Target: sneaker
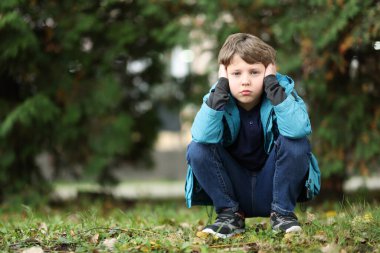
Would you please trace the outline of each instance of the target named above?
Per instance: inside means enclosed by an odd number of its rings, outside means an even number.
[[[272,212],[270,218],[270,222],[273,230],[277,231],[281,231],[287,233],[295,232],[299,232],[303,230],[302,229],[295,214],[287,215],[283,215],[276,212]]]
[[[237,212],[233,212],[229,210],[219,213],[217,216],[215,223],[207,226],[201,231],[204,233],[212,234],[215,236],[219,238],[227,238],[237,234],[245,232],[245,220],[243,215]]]

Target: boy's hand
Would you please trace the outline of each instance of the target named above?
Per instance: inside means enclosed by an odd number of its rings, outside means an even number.
[[[229,84],[226,66],[222,64],[219,65],[218,76],[218,83],[215,91],[219,94],[223,94],[221,95],[227,96],[230,91],[229,86]]]
[[[268,99],[271,101],[272,105],[276,106],[277,105],[281,103],[285,100],[287,96],[283,87],[281,87],[276,77],[276,68],[275,64],[271,63],[266,68],[264,76],[265,76],[263,81],[264,85],[264,89]]]
[[[221,64],[219,66],[218,77],[218,81],[215,87],[214,91],[211,92],[209,97],[206,103],[210,106],[209,107],[215,110],[222,110],[229,99],[229,93],[230,91],[229,86],[229,82],[227,76],[227,71],[225,65]]]
[[[222,78],[221,77],[227,78],[227,71],[225,65],[221,64],[219,65],[218,78]]]
[[[266,68],[264,76],[265,77],[269,75],[276,75],[277,70],[276,69],[276,65],[272,63],[270,63]]]

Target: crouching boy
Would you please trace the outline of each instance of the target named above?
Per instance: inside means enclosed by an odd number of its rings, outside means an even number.
[[[311,155],[310,145],[307,137],[311,132],[311,126],[305,104],[295,91],[293,79],[276,72],[275,57],[275,49],[251,34],[238,33],[229,36],[219,52],[219,77],[217,82],[203,99],[203,103],[193,122],[192,129],[192,140],[187,149],[188,175],[186,185],[187,203],[189,207],[193,205],[213,205],[217,214],[215,223],[204,227],[203,232],[213,234],[218,237],[225,238],[245,231],[245,217],[270,217],[271,228],[288,233],[300,231],[301,227],[294,212],[297,201],[303,193]]]

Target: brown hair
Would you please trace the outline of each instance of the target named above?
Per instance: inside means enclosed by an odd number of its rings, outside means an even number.
[[[239,55],[244,61],[250,64],[261,63],[267,67],[270,63],[275,63],[275,57],[276,53],[274,49],[263,41],[257,37],[250,34],[242,33],[237,33],[229,36],[220,50],[218,58],[218,62],[223,65],[228,66],[232,59],[235,54]]]

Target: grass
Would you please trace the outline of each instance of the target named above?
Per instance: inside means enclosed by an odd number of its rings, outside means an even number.
[[[246,252],[379,252],[380,246],[380,210],[378,204],[355,203],[327,203],[318,207],[309,207],[303,212],[297,209],[297,214],[303,226],[303,232],[299,234],[286,234],[272,232],[267,218],[247,219],[247,232],[229,239],[218,239],[211,237],[198,238],[196,234],[208,221],[207,211],[205,207],[198,207],[190,209],[185,208],[183,202],[176,201],[150,202],[139,202],[128,205],[105,201],[85,201],[61,207],[47,207],[36,209],[24,206],[19,210],[13,210],[8,207],[0,208],[0,252],[21,252],[26,249],[36,252],[71,252],[203,252],[219,252],[223,251]]]

